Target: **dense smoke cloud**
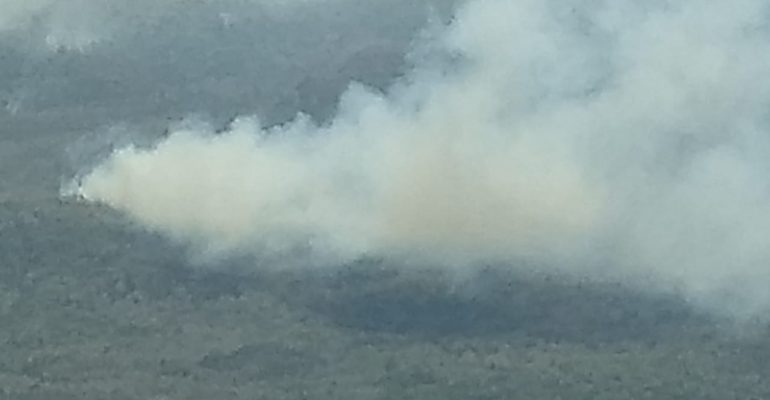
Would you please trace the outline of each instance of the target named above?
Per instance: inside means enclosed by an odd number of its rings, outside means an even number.
[[[678,291],[701,305],[745,315],[763,315],[770,307],[767,285],[770,277],[770,204],[768,127],[770,54],[767,8],[762,1],[600,2],[566,4],[544,1],[477,0],[460,7],[452,23],[414,50],[415,69],[384,94],[355,84],[344,94],[336,117],[321,126],[301,115],[293,122],[277,127],[262,127],[258,117],[242,117],[221,134],[204,126],[185,126],[151,148],[122,148],[77,182],[76,192],[84,198],[120,209],[149,227],[212,253],[246,251],[277,259],[301,253],[321,264],[342,262],[365,256],[460,267],[482,262],[537,265],[550,270],[653,286],[654,290]]]

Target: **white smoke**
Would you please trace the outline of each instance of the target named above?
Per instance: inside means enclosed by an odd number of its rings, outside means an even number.
[[[655,289],[676,290],[709,307],[758,316],[770,309],[770,163],[768,137],[770,46],[766,5],[763,1],[577,2],[557,6],[556,2],[525,0],[478,0],[467,3],[440,35],[414,53],[430,55],[384,96],[354,84],[344,95],[335,119],[320,126],[301,116],[282,127],[262,127],[256,117],[240,118],[222,135],[206,128],[178,130],[152,148],[123,148],[78,181],[80,196],[122,210],[148,227],[215,252],[248,251],[271,256],[301,252],[328,263],[369,255],[458,266],[482,262],[534,262],[546,268],[632,282],[655,282]]]

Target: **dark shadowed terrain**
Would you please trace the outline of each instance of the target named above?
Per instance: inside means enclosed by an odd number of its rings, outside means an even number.
[[[259,260],[243,255],[216,262],[199,262],[187,247],[147,231],[112,209],[59,196],[61,185],[121,143],[150,142],[181,118],[192,115],[222,126],[236,115],[258,113],[270,124],[284,122],[301,110],[321,122],[333,113],[338,96],[353,79],[383,90],[410,67],[407,49],[432,12],[438,20],[449,18],[449,5],[430,10],[412,1],[388,0],[369,6],[324,7],[313,4],[290,16],[256,15],[224,28],[212,3],[202,3],[139,32],[125,33],[83,51],[55,50],[18,38],[22,33],[0,35],[0,228],[0,399],[17,400],[443,399],[769,399],[770,333],[761,323],[731,321],[700,311],[679,296],[636,291],[618,284],[590,282],[497,265],[482,266],[457,278],[441,272],[440,266],[406,267],[374,258],[327,269],[257,267]]]

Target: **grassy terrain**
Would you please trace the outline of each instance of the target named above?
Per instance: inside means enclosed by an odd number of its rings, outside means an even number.
[[[437,268],[409,269],[376,259],[322,270],[259,268],[256,260],[234,259],[215,265],[200,265],[182,248],[136,227],[108,209],[59,199],[61,181],[89,163],[111,141],[104,129],[122,121],[149,128],[133,130],[159,133],[179,116],[200,113],[217,124],[243,113],[261,113],[267,123],[281,122],[303,110],[320,120],[332,114],[337,96],[352,79],[383,88],[404,68],[403,52],[422,21],[416,10],[410,18],[384,2],[375,12],[326,10],[329,24],[293,23],[279,30],[269,24],[247,24],[241,42],[207,32],[188,43],[175,29],[189,25],[183,15],[168,31],[137,34],[125,43],[83,55],[22,52],[0,42],[0,101],[6,96],[24,100],[18,112],[0,107],[0,400],[140,400],[321,399],[380,400],[525,399],[599,400],[644,399],[770,399],[770,337],[765,326],[737,326],[699,313],[680,299],[638,292],[618,285],[568,281],[507,267],[485,268],[458,280]],[[215,61],[224,59],[228,68],[212,68]],[[176,50],[176,62],[167,63],[169,50]]]
[[[4,200],[0,210],[0,398],[24,400],[61,399],[386,399],[761,399],[770,396],[766,375],[770,344],[759,327],[740,335],[673,299],[654,298],[609,285],[578,284],[535,275],[488,269],[460,283],[432,270],[407,270],[373,261],[322,271],[255,270],[247,259],[214,266],[194,266],[182,250],[153,235],[142,232],[108,210],[49,198]]]

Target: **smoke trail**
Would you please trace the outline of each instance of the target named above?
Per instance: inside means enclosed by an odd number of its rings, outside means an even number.
[[[248,251],[275,257],[302,252],[329,263],[346,260],[366,254],[458,266],[484,261],[511,262],[529,260],[548,268],[634,282],[655,282],[657,289],[678,290],[710,307],[753,316],[767,311],[770,246],[768,114],[770,58],[767,6],[762,1],[719,2],[575,2],[571,7],[543,1],[476,0],[459,9],[453,22],[415,54],[427,54],[413,72],[383,95],[353,84],[342,98],[337,117],[321,126],[301,116],[284,126],[262,127],[256,117],[238,119],[221,135],[206,129],[181,129],[151,148],[126,148],[112,154],[103,164],[79,179],[78,192],[83,198],[121,209],[152,229],[215,252]]]

